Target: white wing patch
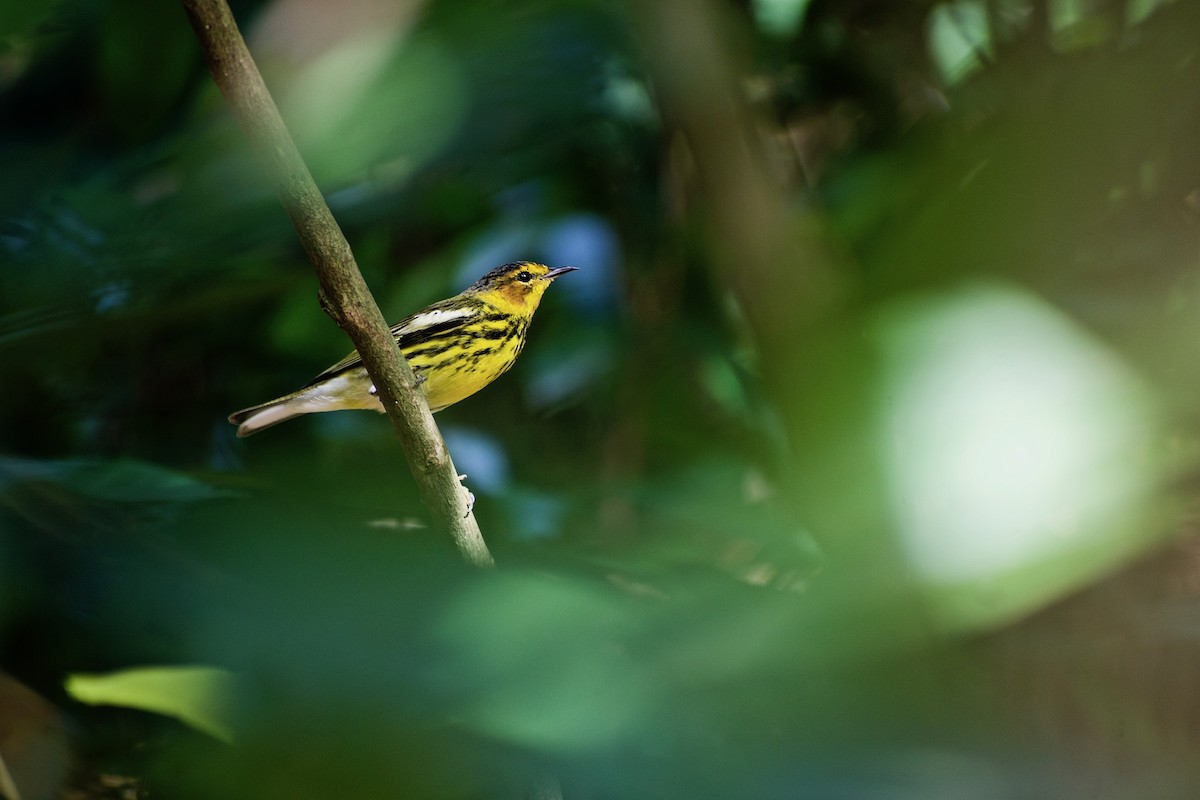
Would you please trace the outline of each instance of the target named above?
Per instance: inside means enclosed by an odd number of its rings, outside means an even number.
[[[457,308],[455,309],[439,309],[417,313],[411,320],[396,330],[396,334],[401,335],[414,333],[423,329],[455,320],[473,316],[477,312],[470,308]]]

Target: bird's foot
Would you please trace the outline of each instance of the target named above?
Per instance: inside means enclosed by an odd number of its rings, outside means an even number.
[[[465,474],[459,474],[457,477],[460,483],[464,483],[463,487],[467,495],[467,509],[463,516],[466,517],[472,513],[476,498],[474,494],[468,489],[466,489],[465,482],[467,475]]]

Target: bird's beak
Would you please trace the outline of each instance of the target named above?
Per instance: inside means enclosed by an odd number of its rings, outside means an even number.
[[[550,270],[544,276],[546,280],[552,280],[560,276],[569,272],[578,270],[579,267],[569,266],[562,267]]]

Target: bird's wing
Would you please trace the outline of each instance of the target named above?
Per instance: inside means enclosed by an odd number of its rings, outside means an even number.
[[[391,327],[391,332],[399,348],[403,350],[458,329],[468,324],[483,311],[473,304],[465,303],[460,296],[433,304],[405,318]],[[304,388],[311,386],[361,365],[361,358],[356,350],[312,379]]]

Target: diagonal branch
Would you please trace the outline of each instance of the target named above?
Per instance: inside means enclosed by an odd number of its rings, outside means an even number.
[[[214,79],[262,161],[316,271],[320,284],[322,306],[350,337],[378,391],[378,395],[401,442],[421,497],[439,526],[448,531],[463,557],[475,565],[492,565],[492,559],[469,506],[469,495],[457,477],[457,472],[413,374],[397,348],[386,323],[359,270],[349,246],[302,159],[241,36],[226,0],[181,0]]]

